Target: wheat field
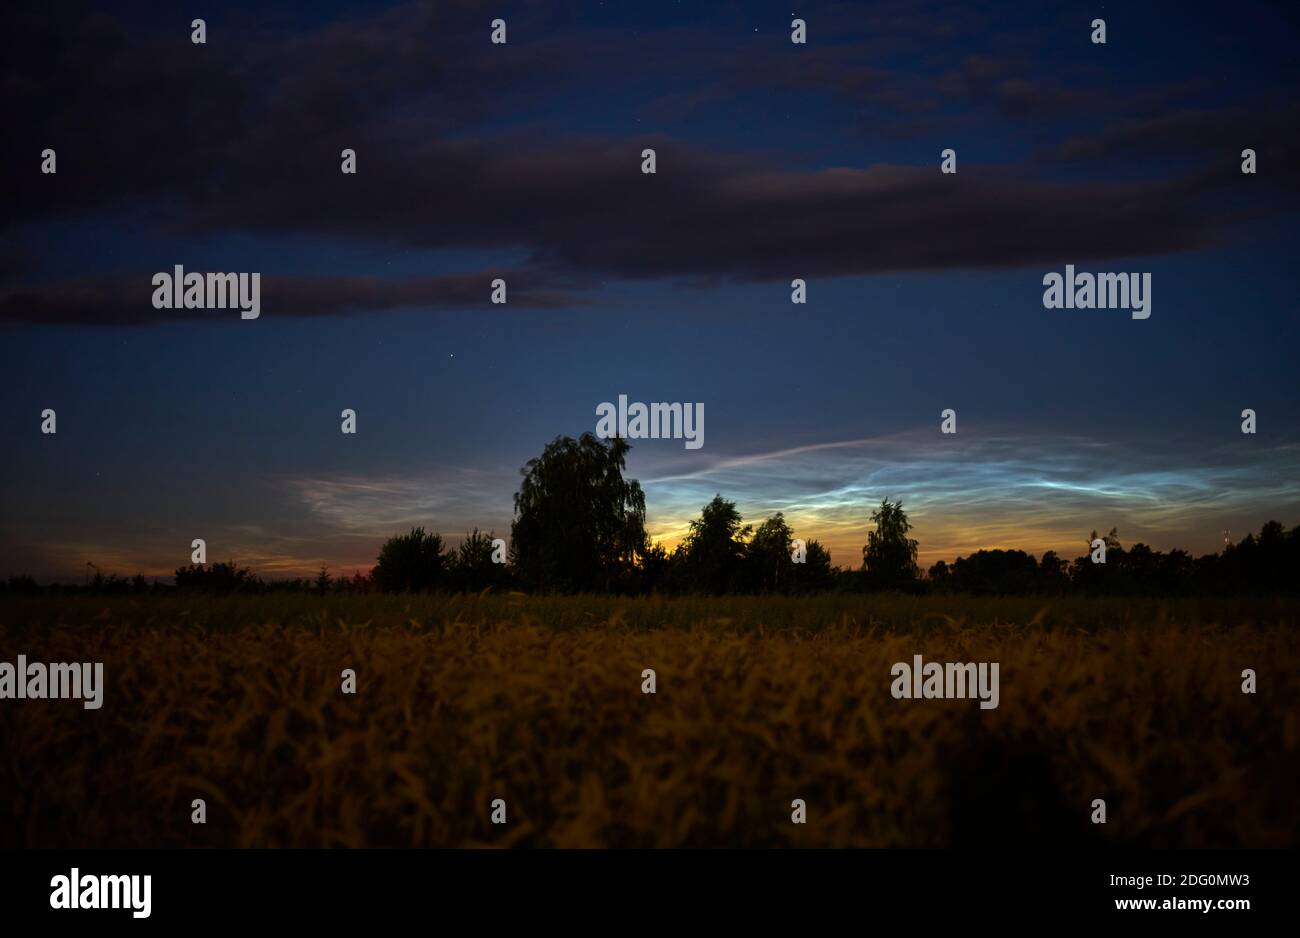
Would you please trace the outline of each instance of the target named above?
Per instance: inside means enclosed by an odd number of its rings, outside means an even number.
[[[1300,777],[1298,603],[1279,600],[1233,601],[863,596],[699,598],[533,597],[515,596],[10,598],[0,602],[0,660],[104,661],[104,704],[93,712],[70,700],[0,700],[0,845],[49,847],[512,847],[994,847],[1008,844],[1295,847],[1300,823],[1294,786]],[[1001,705],[982,711],[975,700],[896,700],[890,694],[890,666],[918,654],[935,661],[998,661]],[[1256,695],[1240,690],[1245,667],[1259,675]],[[791,823],[793,799],[806,802],[807,824]],[[507,823],[492,824],[490,803],[505,800]],[[1106,824],[1091,823],[1092,801],[1106,800]],[[206,801],[206,824],[191,823],[193,799]],[[343,694],[341,672],[356,672],[356,694]],[[656,694],[642,693],[643,670],[655,670]]]

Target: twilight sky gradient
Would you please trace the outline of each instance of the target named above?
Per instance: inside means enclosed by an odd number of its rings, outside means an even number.
[[[520,467],[555,436],[594,430],[597,404],[617,400],[704,402],[705,447],[686,451],[679,440],[634,442],[629,471],[645,487],[651,534],[671,545],[716,491],[736,501],[749,521],[783,510],[800,537],[821,539],[839,565],[858,565],[873,503],[902,497],[927,563],[990,546],[1080,555],[1089,530],[1118,527],[1122,540],[1208,552],[1272,519],[1300,524],[1300,406],[1295,248],[1300,234],[1300,15],[1291,4],[1011,4],[929,3],[494,3],[114,5],[18,2],[0,39],[5,104],[0,278],[0,573],[79,580],[89,559],[106,572],[166,575],[187,561],[192,537],[270,577],[370,567],[384,537],[419,523],[455,540],[474,525],[507,536]],[[1043,309],[1041,277],[1070,262],[1083,270],[1152,272],[1152,318],[1134,322],[1126,311]],[[172,268],[263,273],[262,318],[245,323],[235,311],[153,310],[151,276]],[[808,20],[808,46],[788,42],[792,14]],[[489,282],[507,278],[510,304],[489,304]],[[791,278],[808,279],[808,305],[789,303]],[[208,45],[189,43],[192,17],[208,19]],[[358,150],[358,176],[338,172],[343,147]],[[508,20],[508,45],[489,44],[490,20]],[[658,175],[640,174],[642,147],[658,149]],[[958,435],[939,434],[940,410],[957,409]],[[338,432],[343,407],[358,411],[358,436]],[[1240,174],[1242,148],[1258,150],[1259,175]],[[1108,44],[1088,41],[1093,17],[1107,18]],[[39,173],[43,148],[58,150],[58,175]],[[39,433],[43,408],[58,411],[58,435]],[[958,151],[958,175],[938,171],[944,147]],[[1259,413],[1259,433],[1239,433],[1245,407]]]

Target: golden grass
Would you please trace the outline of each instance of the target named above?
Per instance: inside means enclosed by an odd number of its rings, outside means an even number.
[[[107,687],[103,709],[88,712],[76,701],[0,701],[0,844],[39,846],[997,846],[1014,843],[1180,846],[1295,846],[1299,827],[1296,604],[831,596],[806,599],[429,598],[280,596],[231,599],[9,600],[0,605],[0,660],[104,661]],[[920,653],[928,660],[1000,662],[1001,707],[983,712],[973,700],[896,701],[889,695],[891,665]],[[509,824],[490,824],[489,803],[498,796],[508,803]],[[1240,671],[1258,671],[1259,694],[1242,695]],[[1108,824],[1088,823],[1093,798],[1107,801]],[[207,799],[207,825],[189,823],[193,798]],[[339,692],[343,668],[357,670],[358,694]],[[789,822],[793,798],[808,802],[808,824]],[[642,669],[657,670],[658,694],[641,694]]]

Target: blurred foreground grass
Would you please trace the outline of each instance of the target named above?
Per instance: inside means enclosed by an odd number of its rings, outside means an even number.
[[[102,710],[84,710],[78,701],[0,700],[0,846],[1002,846],[1007,845],[1296,846],[1300,817],[1295,791],[1300,768],[1298,603],[1291,601],[996,598],[832,595],[806,598],[428,597],[279,596],[9,599],[0,602],[0,661],[103,661],[106,687]],[[894,700],[889,667],[916,654],[930,661],[999,661],[1001,706],[986,712],[973,700]],[[493,798],[507,800],[509,824],[488,822]],[[1108,824],[1089,823],[1092,799],[1106,799]],[[207,800],[207,825],[189,822],[193,798]],[[1243,668],[1258,671],[1259,693],[1241,694]],[[357,671],[358,694],[339,691],[343,668]],[[789,822],[794,798],[807,801],[808,824]],[[644,668],[657,671],[657,695],[640,692]]]

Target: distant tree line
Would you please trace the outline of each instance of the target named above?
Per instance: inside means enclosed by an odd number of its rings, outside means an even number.
[[[1106,545],[1105,564],[1092,563],[1091,550],[1069,562],[1048,550],[1039,560],[1020,550],[980,550],[949,565],[941,560],[930,568],[923,587],[929,592],[956,592],[980,595],[1038,593],[1063,593],[1109,595],[1241,595],[1295,594],[1300,591],[1300,525],[1288,531],[1278,521],[1268,521],[1257,535],[1250,534],[1235,544],[1227,544],[1221,553],[1195,557],[1179,548],[1163,553],[1141,543],[1124,549],[1114,529],[1102,539]],[[1094,531],[1087,547],[1098,537]]]
[[[981,550],[950,563],[939,561],[923,574],[917,563],[918,545],[902,503],[885,500],[869,515],[872,524],[859,568],[832,568],[830,553],[817,540],[799,541],[780,511],[755,526],[746,523],[734,503],[718,495],[705,505],[683,540],[671,552],[650,541],[645,529],[645,498],[638,481],[623,478],[629,446],[623,439],[600,439],[589,433],[578,439],[558,437],[522,469],[507,555],[492,533],[471,532],[450,550],[441,535],[419,527],[385,541],[372,571],[335,578],[324,566],[314,578],[266,582],[233,562],[181,567],[174,573],[175,586],[98,575],[89,585],[40,587],[27,576],[0,582],[0,593],[79,592],[126,594],[168,590],[219,594],[271,592],[354,593],[482,592],[492,590],[642,594],[791,594],[892,590],[912,592],[985,594],[1230,595],[1300,592],[1300,526],[1288,531],[1276,520],[1219,553],[1195,558],[1181,549],[1163,553],[1140,543],[1124,549],[1114,529],[1105,538],[1105,564],[1092,562],[1094,531],[1083,555],[1067,562],[1050,550],[1039,559],[1020,550]]]

